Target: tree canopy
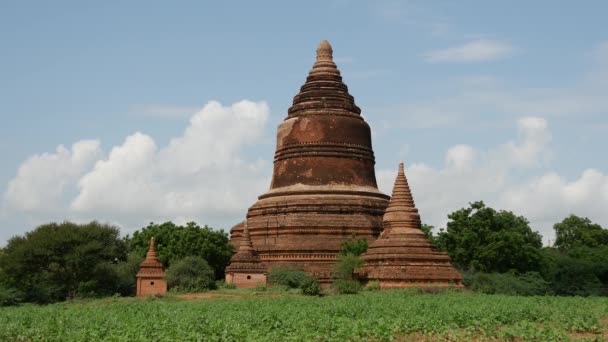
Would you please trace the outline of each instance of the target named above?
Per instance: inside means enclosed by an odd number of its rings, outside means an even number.
[[[560,222],[555,224],[554,227],[556,238],[554,246],[562,251],[566,252],[578,247],[596,247],[608,245],[608,230],[603,228],[598,224],[593,223],[590,219],[579,217],[575,215],[570,215]]]
[[[173,262],[188,256],[201,256],[212,267],[216,278],[220,279],[224,277],[224,271],[229,262],[233,252],[233,247],[229,243],[228,234],[221,230],[219,231],[213,230],[207,226],[201,227],[192,222],[188,223],[184,226],[179,226],[171,222],[166,222],[162,224],[150,223],[147,227],[135,232],[132,237],[127,237],[128,247],[130,253],[134,253],[143,257],[146,253],[148,249],[151,236],[155,238],[156,251],[159,259],[165,267],[170,267]]]
[[[45,224],[22,236],[12,237],[0,257],[0,268],[2,272],[4,285],[22,292],[24,301],[43,303],[72,298],[78,294],[82,295],[89,294],[113,293],[117,276],[112,265],[127,259],[127,246],[120,237],[118,227],[93,222],[86,224],[64,222]]]
[[[446,230],[440,231],[436,240],[438,248],[447,251],[455,265],[459,268],[466,271],[499,272],[516,271],[522,273],[538,270],[541,261],[540,250],[542,243],[540,234],[532,231],[526,218],[516,215],[509,211],[498,211],[486,206],[482,201],[470,203],[470,207],[458,210],[448,215],[449,219]]]

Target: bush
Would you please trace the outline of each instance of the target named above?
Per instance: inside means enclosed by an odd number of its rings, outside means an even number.
[[[266,292],[267,290],[267,286],[263,284],[259,284],[255,286],[254,291],[257,292]]]
[[[354,255],[359,256],[367,251],[368,247],[368,241],[366,238],[362,238],[358,239],[353,235],[350,239],[341,241],[341,248],[340,255],[346,255],[350,254]]]
[[[601,279],[605,279],[607,274],[606,261],[608,260],[608,250],[602,252],[602,248],[591,248],[579,247],[567,254],[565,254],[554,248],[545,248],[542,253],[543,257],[543,266],[542,270],[543,276],[550,284],[552,293],[559,295],[571,295],[585,296],[607,294],[606,283],[602,284]]]
[[[368,282],[369,283],[365,286],[364,290],[369,291],[378,291],[381,289],[380,284],[380,282],[376,280]]]
[[[472,291],[490,294],[496,294],[519,295],[525,296],[540,295],[546,295],[549,291],[549,283],[544,280],[537,272],[529,272],[519,275],[511,273],[487,273],[479,272],[471,276],[467,281],[468,286]]]
[[[300,288],[304,281],[311,277],[306,272],[301,269],[291,268],[283,268],[279,267],[277,268],[273,268],[268,274],[268,282],[274,285],[282,285],[287,286],[291,288]]]
[[[1,284],[0,285],[0,307],[5,306],[7,306],[16,305],[20,303],[22,299],[20,294],[19,291],[13,288],[6,287]]]
[[[338,262],[335,266],[335,271],[334,276],[340,279],[351,280],[354,270],[362,266],[363,266],[364,262],[359,256],[351,254],[344,255],[338,255]]]
[[[356,294],[360,291],[362,286],[361,285],[358,281],[342,279],[337,279],[332,285],[332,287],[337,293],[342,294]]]
[[[236,289],[236,284],[234,283],[225,283],[224,288],[227,289]]]
[[[166,275],[168,286],[172,291],[179,292],[200,292],[215,289],[215,282],[214,271],[203,258],[195,256],[189,256],[191,257],[186,257],[176,262],[167,270]]]
[[[310,277],[303,281],[301,285],[302,294],[304,295],[311,296],[320,296],[322,292],[322,291],[321,287],[316,279],[312,277]]]

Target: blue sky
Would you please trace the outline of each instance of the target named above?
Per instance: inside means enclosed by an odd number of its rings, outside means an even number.
[[[41,223],[68,219],[82,221],[93,219],[121,225],[125,234],[152,221],[191,220],[226,229],[243,219],[247,207],[268,187],[274,149],[275,131],[313,63],[317,44],[324,38],[333,44],[335,61],[372,130],[378,181],[382,190],[389,193],[399,160],[403,160],[424,222],[444,226],[447,214],[476,200],[526,216],[548,241],[552,224],[575,212],[608,227],[608,162],[604,151],[608,143],[608,26],[605,22],[608,5],[605,1],[568,2],[538,1],[489,2],[485,1],[342,1],[279,2],[129,1],[82,2],[0,1],[0,152],[3,156],[0,173],[0,243]]]

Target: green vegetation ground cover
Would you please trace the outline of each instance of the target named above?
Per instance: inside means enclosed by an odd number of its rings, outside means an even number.
[[[254,296],[236,298],[222,297],[225,293],[216,298],[201,300],[188,300],[171,297],[160,299],[119,298],[76,302],[65,302],[44,306],[28,305],[0,308],[0,341],[46,340],[51,341],[151,341],[174,340],[207,341],[339,341],[402,340],[411,337],[429,336],[438,340],[469,340],[473,339],[564,340],[578,336],[601,339],[605,338],[606,328],[601,321],[608,316],[608,298],[553,297],[549,296],[525,297],[460,293],[416,294],[410,291],[379,291],[341,296],[311,297],[290,294],[272,297]]]

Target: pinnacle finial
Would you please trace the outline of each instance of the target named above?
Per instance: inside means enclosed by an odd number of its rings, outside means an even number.
[[[333,50],[330,44],[327,40],[322,40],[319,45],[317,49],[317,61],[332,61],[333,59]]]
[[[155,246],[154,237],[151,237],[150,242],[149,248],[147,254],[147,258],[150,259],[156,259],[156,253]]]
[[[398,174],[403,174],[404,176],[404,162],[402,161],[400,161],[398,169]]]

